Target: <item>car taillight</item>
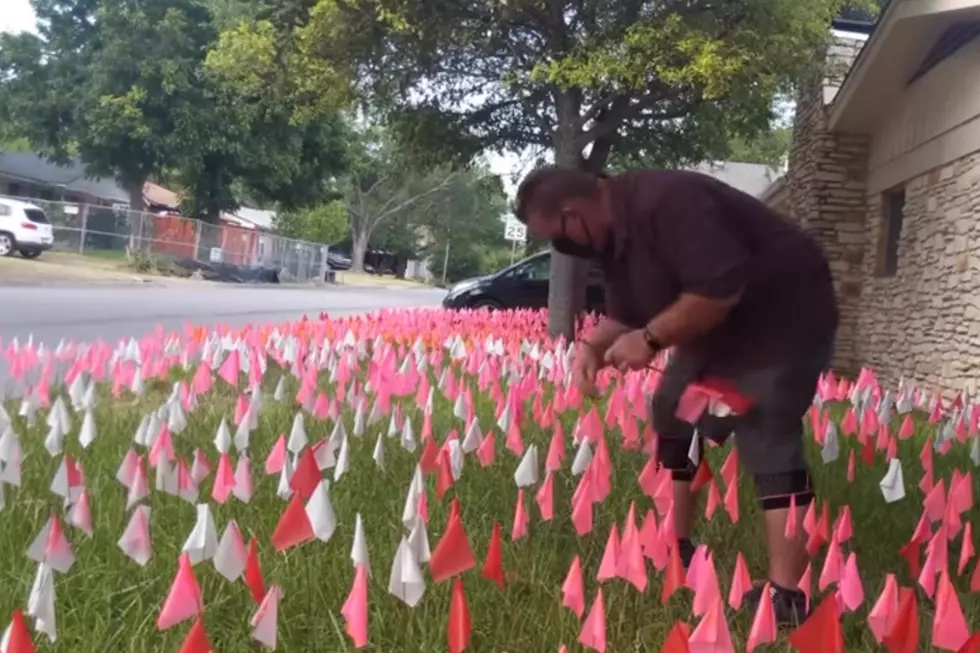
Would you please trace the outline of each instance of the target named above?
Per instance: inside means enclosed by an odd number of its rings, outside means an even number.
[[[23,222],[20,226],[24,229],[36,231],[38,227],[34,224],[30,222]]]

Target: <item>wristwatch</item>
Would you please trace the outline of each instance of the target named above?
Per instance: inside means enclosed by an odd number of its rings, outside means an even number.
[[[643,327],[643,333],[644,341],[653,353],[657,353],[663,349],[663,345],[648,327]]]

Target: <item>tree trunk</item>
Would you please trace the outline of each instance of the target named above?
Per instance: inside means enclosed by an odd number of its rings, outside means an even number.
[[[128,250],[134,251],[140,248],[145,241],[148,245],[152,235],[152,224],[144,224],[146,213],[144,213],[145,206],[144,191],[145,180],[123,182],[123,189],[129,197],[129,210],[126,214],[126,223],[128,227],[129,235]]]
[[[562,336],[569,342],[575,338],[575,317],[585,309],[586,287],[588,266],[587,261],[562,255],[552,249],[548,305],[548,332],[553,339]],[[556,165],[570,168],[582,166],[581,152],[576,149],[573,135],[562,138],[560,129],[556,144],[555,159]]]
[[[364,268],[365,256],[369,240],[368,235],[362,230],[355,230],[352,234],[351,271],[356,272],[364,272]]]
[[[405,279],[408,265],[408,258],[403,256],[399,256],[395,258],[394,265],[394,276],[398,279]]]

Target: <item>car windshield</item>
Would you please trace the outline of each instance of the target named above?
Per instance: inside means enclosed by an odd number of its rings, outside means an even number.
[[[550,256],[542,256],[535,259],[530,260],[518,267],[515,271],[517,277],[527,280],[548,280],[550,276]]]
[[[27,218],[32,222],[38,224],[50,224],[50,222],[42,210],[34,208],[25,208],[24,212]]]

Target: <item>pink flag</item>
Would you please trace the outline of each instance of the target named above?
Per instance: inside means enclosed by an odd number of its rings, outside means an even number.
[[[601,588],[598,588],[595,600],[589,614],[584,622],[578,638],[579,643],[588,648],[599,652],[604,653],[606,649],[606,631],[604,602]]]
[[[341,613],[346,622],[346,632],[353,642],[355,648],[364,648],[368,641],[368,620],[367,601],[368,597],[367,578],[367,567],[363,565],[357,565],[353,584],[349,594],[342,608]]]
[[[168,594],[161,608],[157,622],[158,630],[166,630],[203,612],[203,606],[200,589],[189,558],[188,553],[182,553],[178,562],[178,569]]]
[[[581,618],[585,610],[582,572],[580,558],[576,555],[573,560],[567,575],[562,586],[562,605],[568,608],[579,618]]]

